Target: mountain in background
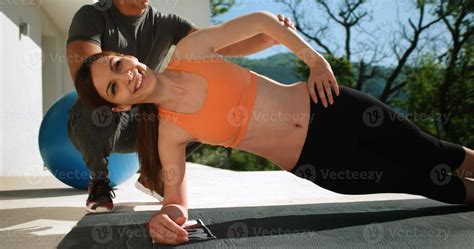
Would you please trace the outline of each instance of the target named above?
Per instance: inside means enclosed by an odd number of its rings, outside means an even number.
[[[232,62],[275,80],[281,83],[289,84],[301,81],[305,81],[308,79],[300,79],[295,72],[296,61],[299,59],[292,53],[280,53],[261,59],[233,58],[229,60]],[[384,76],[375,77],[367,81],[363,86],[362,91],[374,97],[378,97],[381,93],[383,91],[385,79],[382,77],[387,77],[392,72],[393,68],[379,66],[379,74]],[[353,64],[353,71],[355,76],[357,77],[357,64]],[[403,80],[405,76],[402,72],[399,79]],[[403,98],[403,91],[400,96]],[[367,70],[371,70],[370,65]]]
[[[277,81],[285,84],[289,84],[301,81],[296,75],[294,70],[295,64],[297,57],[291,53],[280,53],[265,58],[259,59],[236,58],[232,58],[230,61],[240,65],[258,73],[264,75]]]

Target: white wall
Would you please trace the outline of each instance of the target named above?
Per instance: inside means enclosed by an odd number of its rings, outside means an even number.
[[[42,167],[43,163],[38,148],[38,135],[42,114],[42,108],[41,35],[41,10],[38,6],[30,5],[0,5],[1,44],[0,49],[2,63],[1,67],[0,82],[1,86],[0,93],[0,129],[1,139],[0,154],[1,176],[21,176],[42,173]],[[19,36],[19,25],[22,21],[30,24],[30,36]]]
[[[60,29],[54,22],[48,14],[41,10],[42,43],[43,64],[42,67],[43,76],[42,80],[43,84],[43,113],[45,113],[54,102],[68,92],[73,90],[73,85],[69,74],[69,70],[66,61],[66,46],[67,34]]]
[[[185,17],[194,23],[198,27],[206,27],[211,24],[210,19],[210,9],[209,0],[149,0],[149,3],[154,7],[160,12],[167,13],[171,13],[179,15]]]
[[[3,55],[3,33],[4,35],[3,29],[2,20],[6,19],[6,18],[1,10],[0,11],[0,79],[1,81],[1,75],[4,75],[3,70],[3,59],[1,58],[5,58]],[[2,118],[0,118],[0,176],[4,175],[3,174],[3,150],[2,152],[3,144],[3,125]],[[2,96],[3,90],[3,83],[2,85],[0,81],[0,98]],[[4,112],[3,111],[3,101],[0,100],[0,113]]]

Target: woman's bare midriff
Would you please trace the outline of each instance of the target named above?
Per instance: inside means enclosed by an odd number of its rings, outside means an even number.
[[[257,86],[257,97],[246,134],[237,148],[267,158],[284,170],[290,171],[295,165],[303,148],[310,119],[310,99],[305,81],[287,85],[281,84],[266,77],[258,75]]]

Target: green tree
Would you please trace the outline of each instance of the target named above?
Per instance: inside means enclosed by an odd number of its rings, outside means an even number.
[[[239,171],[269,170],[278,170],[281,169],[270,161],[264,158],[247,152],[229,148],[225,148],[220,146],[202,145],[198,150],[191,155],[189,161],[192,162],[206,165],[215,167]]]
[[[235,4],[235,0],[210,0],[211,17],[212,19],[219,15],[223,14],[229,11]]]
[[[336,57],[330,54],[323,54],[324,57],[330,64],[337,81],[341,85],[348,86],[354,88],[355,86],[355,77],[354,77],[352,64],[348,61],[346,57]],[[296,58],[295,70],[301,81],[306,81],[309,76],[309,69],[307,65],[302,61]]]
[[[427,54],[418,61],[417,65],[409,68],[405,71],[407,75],[406,99],[399,98],[393,103],[405,109],[410,113],[428,114],[437,118],[433,120],[425,119],[414,121],[426,131],[444,140],[455,142],[472,148],[474,144],[474,44],[473,6],[472,1],[460,0],[458,1],[441,1],[437,9],[437,14],[442,17],[445,26],[451,37],[451,41],[447,45],[448,49],[446,53],[437,56],[433,54]]]

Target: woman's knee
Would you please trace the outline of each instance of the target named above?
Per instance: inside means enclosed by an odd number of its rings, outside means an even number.
[[[474,150],[472,150],[463,146],[463,148],[465,151],[465,157],[461,165],[455,172],[455,174],[461,177],[472,178],[474,178]]]
[[[462,179],[465,187],[466,189],[466,195],[465,197],[464,204],[467,204],[474,205],[474,180],[470,179]]]

